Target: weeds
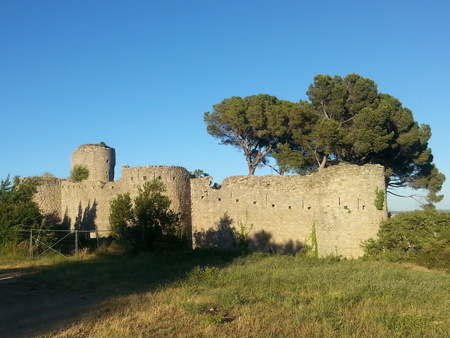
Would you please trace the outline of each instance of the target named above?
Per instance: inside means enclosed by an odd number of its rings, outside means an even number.
[[[253,227],[253,223],[249,226],[247,225],[248,215],[248,211],[246,211],[245,216],[245,221],[238,221],[238,226],[237,228],[233,227],[233,231],[238,240],[239,250],[240,248],[241,253],[245,255],[249,253],[249,246],[250,242],[249,235]]]
[[[203,322],[206,325],[218,325],[224,323],[224,317],[220,314],[214,314],[204,319]]]
[[[375,197],[374,204],[377,210],[383,210],[384,206],[385,194],[385,192],[377,187],[375,191]]]
[[[189,275],[189,280],[195,283],[210,284],[216,281],[219,272],[219,268],[207,266],[205,267],[196,266],[194,268]]]

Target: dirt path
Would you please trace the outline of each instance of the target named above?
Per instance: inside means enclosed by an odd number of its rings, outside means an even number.
[[[78,318],[96,303],[97,299],[92,295],[86,293],[72,292],[61,292],[43,288],[35,283],[32,278],[27,278],[32,271],[29,269],[7,269],[0,270],[0,337],[31,337],[62,328]]]

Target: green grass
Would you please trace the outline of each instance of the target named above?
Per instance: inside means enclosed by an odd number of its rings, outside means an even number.
[[[89,291],[100,301],[61,330],[46,332],[48,336],[69,337],[250,337],[450,337],[450,319],[448,315],[450,300],[450,274],[387,263],[255,254],[238,258],[235,253],[217,253],[210,250],[166,255],[143,254],[130,257],[89,257],[82,260],[61,261],[31,268],[33,273],[27,276],[27,281],[56,293]]]

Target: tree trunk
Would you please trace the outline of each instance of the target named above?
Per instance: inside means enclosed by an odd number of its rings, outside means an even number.
[[[249,164],[248,167],[249,171],[249,175],[254,175],[255,173],[256,167],[252,166],[254,165]]]
[[[248,167],[249,173],[248,175],[254,175],[256,168],[256,167],[253,163],[253,161],[251,156],[251,152],[249,149],[248,151],[244,151],[246,155],[246,159]]]
[[[327,156],[325,155],[322,160],[319,167],[319,172],[323,169],[325,168],[327,161]]]

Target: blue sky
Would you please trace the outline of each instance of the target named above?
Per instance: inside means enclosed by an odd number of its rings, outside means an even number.
[[[450,162],[449,158],[450,96],[450,1],[252,1],[196,1],[118,1],[108,0],[48,1],[0,0],[0,112],[1,116],[0,179],[10,175],[30,176],[50,172],[59,177],[68,177],[70,170],[70,153],[82,144],[104,142],[117,150],[116,178],[120,177],[121,165],[179,165],[191,170],[201,168],[220,182],[226,176],[247,174],[244,156],[234,148],[220,145],[206,131],[202,114],[224,98],[265,93],[293,101],[307,98],[305,94],[315,74],[346,75],[353,72],[375,80],[380,91],[396,97],[412,111],[417,122],[431,125],[433,134],[430,144],[438,167],[448,178],[442,192],[447,196],[438,208],[450,209]],[[420,207],[414,200],[390,198],[389,207],[393,210],[410,210]],[[259,170],[256,174],[268,174],[269,170]]]

